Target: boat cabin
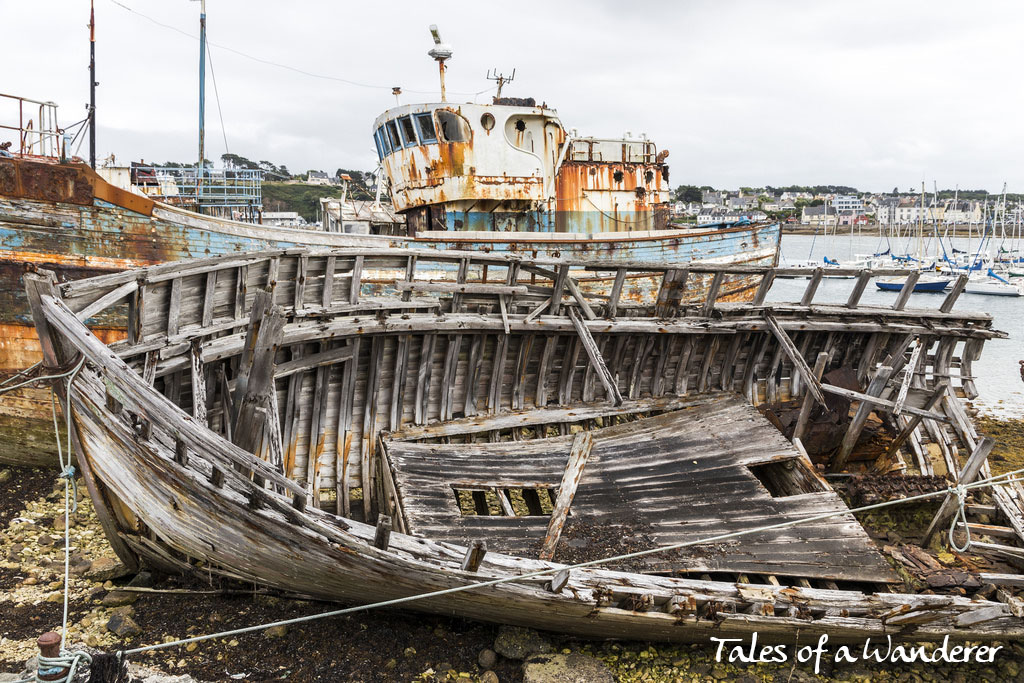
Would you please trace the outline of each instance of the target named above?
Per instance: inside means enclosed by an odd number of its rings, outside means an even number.
[[[506,231],[595,233],[652,230],[667,227],[669,194],[666,154],[645,138],[604,139],[579,137],[563,128],[556,111],[529,98],[495,98],[492,104],[447,103],[403,105],[384,112],[374,123],[374,141],[388,183],[395,210],[405,215],[410,236],[425,231]]]

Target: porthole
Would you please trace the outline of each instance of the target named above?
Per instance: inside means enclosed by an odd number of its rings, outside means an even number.
[[[516,130],[520,132],[525,131],[526,127],[525,122],[521,119],[517,119],[514,125]]]
[[[491,113],[486,112],[481,116],[480,121],[481,125],[485,130],[490,131],[495,125],[495,119]]]

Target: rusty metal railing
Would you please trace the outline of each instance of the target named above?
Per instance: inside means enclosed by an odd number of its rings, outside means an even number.
[[[0,115],[0,121],[17,119],[17,125],[0,122],[0,130],[13,131],[17,137],[17,149],[5,150],[12,156],[30,157],[65,158],[66,153],[64,137],[64,130],[60,128],[57,122],[57,104],[51,101],[41,101],[28,98],[0,93],[0,104],[10,104],[16,107],[16,112],[6,111]],[[34,112],[35,118],[31,118]]]

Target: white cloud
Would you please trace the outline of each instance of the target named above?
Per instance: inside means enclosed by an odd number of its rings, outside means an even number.
[[[1017,3],[891,2],[731,1],[625,3],[620,1],[543,3],[417,2],[359,3],[308,0],[286,3],[257,0],[207,0],[211,51],[231,152],[300,168],[370,168],[376,163],[369,131],[374,118],[393,103],[390,86],[402,86],[404,102],[435,98],[410,91],[437,91],[437,65],[425,55],[431,44],[426,26],[435,22],[456,51],[448,72],[448,90],[468,94],[492,85],[483,78],[488,68],[518,72],[508,94],[537,97],[558,109],[565,126],[598,136],[645,132],[670,151],[673,181],[719,186],[840,183],[881,191],[937,179],[940,186],[1024,189],[1017,159],[1024,135],[1016,120],[1024,99],[1014,67],[1023,62],[1024,5]],[[97,0],[99,157],[114,151],[120,159],[187,160],[196,155],[198,41],[144,19],[139,13],[193,35],[198,34],[198,3],[181,0],[119,0],[137,12],[129,12],[110,0]],[[4,3],[5,32],[0,52],[6,65],[2,91],[59,102],[64,124],[80,119],[88,96],[87,1],[51,0],[43,13],[37,3]],[[207,72],[207,156],[213,158],[225,151],[212,80]],[[312,77],[238,56],[221,45],[303,70],[380,86],[372,89]]]

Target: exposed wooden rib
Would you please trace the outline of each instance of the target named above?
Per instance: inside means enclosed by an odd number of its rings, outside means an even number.
[[[863,294],[873,275],[871,270],[865,269],[860,272],[854,287],[849,296],[846,305],[849,308],[853,309],[857,307]]]
[[[714,309],[724,277],[724,273],[720,271],[714,274],[711,284],[709,286],[704,304],[701,310],[702,317],[709,317],[713,314]]]
[[[808,423],[814,402],[813,395],[808,391],[804,397],[793,434],[793,440],[802,439]],[[823,351],[818,354],[813,371],[815,377],[820,381],[829,358],[829,354]]]
[[[976,480],[982,468],[996,443],[994,438],[986,436],[982,438],[969,457],[957,481],[957,485],[964,485],[972,483]],[[951,494],[947,494],[943,502],[926,531],[923,544],[927,545],[936,533],[948,527],[950,521],[958,509],[958,498]]]
[[[353,305],[357,304],[359,300],[361,284],[361,278],[364,260],[363,255],[357,255],[354,259],[350,278],[349,303]]]
[[[364,397],[364,412],[360,452],[361,458],[361,482],[363,490],[363,511],[365,519],[370,520],[373,502],[372,487],[373,478],[372,474],[373,452],[376,439],[376,424],[383,349],[386,340],[379,337],[372,337],[367,381]]]
[[[818,267],[814,269],[803,294],[801,298],[800,305],[805,306],[809,306],[811,303],[822,280],[824,271],[822,267]]]
[[[300,255],[297,260],[297,269],[294,284],[294,298],[293,307],[295,311],[300,311],[304,308],[305,304],[304,300],[307,281],[308,261],[308,256],[304,255]]]
[[[794,365],[794,369],[802,375],[803,381],[807,383],[808,388],[815,400],[824,406],[825,400],[821,384],[808,366],[806,361],[800,354],[785,330],[781,327],[773,314],[766,311],[764,317],[769,328],[778,341],[781,347]]]
[[[337,257],[332,255],[326,258],[324,276],[321,293],[321,306],[325,309],[329,309],[333,301],[333,295],[334,279]]]
[[[575,310],[569,309],[568,314],[581,340],[593,367],[605,390],[606,398],[617,406],[623,404],[623,398],[608,369],[591,333]]]
[[[553,283],[551,298],[548,312],[552,315],[559,315],[561,308],[561,302],[563,294],[569,274],[569,264],[558,265],[557,275]]]
[[[965,272],[958,276],[956,281],[944,300],[940,307],[940,312],[945,313],[951,312],[957,300],[964,290],[968,281],[968,276]]]
[[[832,471],[839,471],[844,467],[858,440],[868,417],[874,408],[874,404],[868,401],[862,401],[859,405],[845,435],[839,451],[831,464]],[[879,397],[885,389],[892,372],[892,367],[882,366],[877,371],[866,391],[866,395],[870,397]]]
[[[133,280],[116,288],[85,307],[76,313],[76,317],[81,321],[85,321],[102,312],[129,296],[138,290],[138,282]]]
[[[530,291],[527,286],[517,285],[471,283],[435,282],[406,282],[400,281],[395,283],[398,290],[404,292],[435,292],[488,295],[507,295],[526,294]]]
[[[328,365],[332,365],[348,361],[353,357],[353,349],[351,345],[347,345],[323,351],[307,356],[283,362],[277,365],[275,369],[275,378],[287,377],[295,373]]]
[[[352,356],[353,360],[344,365],[338,418],[337,439],[336,479],[335,483],[337,495],[337,512],[346,516],[350,515],[350,476],[349,472],[351,448],[353,441],[352,421],[356,387],[356,379],[359,372],[358,362],[361,339],[357,337],[351,341]]]
[[[912,271],[907,277],[893,305],[893,310],[902,311],[905,307],[920,277],[920,271]]]
[[[762,278],[752,302],[753,306],[759,306],[763,305],[768,293],[773,285],[776,274],[775,269],[770,269],[762,275]]]
[[[567,515],[585,466],[593,446],[593,436],[591,432],[578,432],[574,438],[566,466],[562,476],[557,497],[546,532],[540,556],[541,560],[550,561],[554,556]]]
[[[193,411],[193,417],[203,425],[207,426],[206,383],[200,346],[198,340],[193,340],[190,353],[191,363],[191,380]]]
[[[615,277],[609,297],[608,305],[606,313],[606,317],[612,319],[616,318],[618,304],[626,275],[626,269],[621,267],[616,269]]]

